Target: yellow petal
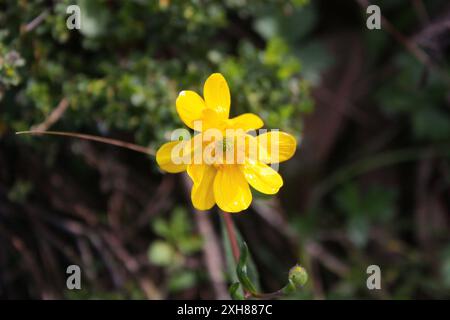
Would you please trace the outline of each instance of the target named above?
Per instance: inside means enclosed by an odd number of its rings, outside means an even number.
[[[287,133],[279,131],[272,131],[260,135],[256,137],[258,145],[259,151],[259,155],[264,154],[268,155],[259,159],[266,163],[276,163],[285,161],[291,158],[294,154],[296,150],[296,142],[295,138],[291,135]]]
[[[214,181],[214,196],[217,204],[224,212],[239,212],[245,210],[250,206],[252,199],[250,188],[243,174],[237,165],[224,165],[219,168]]]
[[[199,134],[197,134],[188,141],[186,141],[183,152],[184,152],[184,156],[187,160],[189,158],[190,162],[187,162],[187,164],[201,164],[203,160],[203,136],[200,132]]]
[[[192,180],[194,184],[192,188],[191,195],[191,199],[194,207],[199,210],[209,210],[214,206],[215,202],[214,194],[213,189],[214,180],[217,171],[215,167],[207,165],[201,164],[199,165],[193,164],[188,166],[187,171]]]
[[[159,148],[156,154],[156,161],[161,169],[168,172],[173,173],[178,173],[186,170],[186,161],[182,158],[185,154],[184,150],[185,148],[185,142],[181,141],[173,141],[164,144]]]
[[[230,93],[228,85],[224,77],[219,73],[214,73],[208,77],[204,85],[204,91],[203,93],[206,104],[207,107],[213,109],[218,113],[221,118],[228,119],[230,106]]]
[[[283,184],[283,180],[279,173],[277,172],[269,166],[259,161],[247,159],[242,169],[243,172],[247,181],[253,188],[262,193],[267,194],[276,194]]]
[[[182,121],[186,124],[189,128],[194,129],[193,122],[197,120],[201,119],[203,111],[206,107],[204,100],[196,93],[192,91],[186,90],[188,91],[181,91],[176,101],[176,106],[177,112]]]
[[[261,161],[265,163],[270,163],[270,158],[268,153],[267,152],[266,148],[261,148],[259,145],[257,137],[255,137],[249,134],[245,134],[245,157],[256,161]]]
[[[224,130],[225,129],[226,121],[216,111],[212,109],[207,108],[203,111],[202,118],[202,131],[206,131],[210,129]]]
[[[245,113],[229,120],[229,126],[233,129],[243,129],[244,131],[255,130],[261,128],[264,124],[264,123],[261,118],[254,114],[250,113]]]

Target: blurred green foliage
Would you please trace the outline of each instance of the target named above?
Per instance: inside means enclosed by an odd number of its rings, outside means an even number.
[[[124,136],[138,144],[156,147],[168,139],[171,131],[183,125],[176,114],[175,101],[179,91],[189,89],[202,93],[203,82],[213,72],[222,72],[230,85],[232,97],[232,115],[248,112],[256,113],[264,119],[266,127],[279,128],[299,136],[303,128],[302,115],[313,111],[309,82],[302,74],[304,67],[294,44],[312,28],[315,19],[314,11],[304,5],[309,1],[272,0],[263,2],[243,0],[209,1],[175,1],[169,0],[151,1],[65,0],[57,1],[50,6],[48,0],[23,1],[5,0],[0,6],[0,102],[2,109],[0,116],[0,133],[28,130],[32,126],[45,121],[63,98],[69,99],[69,107],[52,129],[108,136]],[[186,266],[188,260],[199,252],[202,242],[193,230],[185,209],[175,208],[167,219],[159,218],[152,222],[152,228],[158,238],[151,243],[148,250],[148,259],[151,264],[164,270],[165,287],[171,292],[178,292],[196,285],[203,278],[195,270]],[[61,140],[41,141],[25,137],[20,141],[44,155],[45,164],[50,168],[58,165],[55,158],[65,142]],[[25,180],[17,180],[8,194],[12,202],[24,203],[34,184]],[[69,30],[66,26],[66,7],[75,3],[81,8],[81,30]],[[82,293],[67,293],[71,298],[94,297],[118,298],[128,296],[85,288]],[[289,31],[300,17],[307,23],[291,36]],[[70,160],[79,172],[83,170],[77,162]]]
[[[347,232],[350,240],[358,247],[365,247],[369,239],[369,234],[370,228],[386,224],[393,218],[394,208],[395,193],[378,185],[374,185],[365,190],[354,183],[350,183],[341,187],[336,193],[336,204],[339,209],[344,215],[344,217],[347,222]]]
[[[167,287],[169,291],[175,292],[189,288],[197,284],[201,279],[198,272],[191,268],[187,267],[187,258],[200,251],[203,244],[202,239],[195,233],[192,225],[192,221],[184,208],[176,208],[173,212],[169,219],[159,218],[151,222],[154,232],[162,239],[153,241],[149,248],[148,253],[149,261],[158,266],[163,267],[167,275],[168,282]]]
[[[399,72],[384,82],[379,91],[377,98],[385,113],[390,116],[401,115],[406,115],[413,134],[414,139],[421,141],[430,141],[434,142],[445,141],[450,137],[450,119],[448,116],[448,111],[445,107],[445,93],[448,92],[448,82],[443,80],[443,75],[435,72],[427,74],[422,65],[415,58],[405,54],[399,54],[395,61],[395,67],[398,68]],[[424,77],[426,77],[426,88],[420,88],[421,84],[425,81]]]
[[[3,116],[13,131],[26,130],[33,124],[43,121],[64,96],[70,100],[70,109],[59,124],[60,128],[73,131],[80,130],[108,135],[112,132],[131,132],[139,144],[157,146],[167,139],[168,132],[182,125],[176,114],[174,102],[179,91],[187,88],[202,92],[201,85],[211,72],[223,72],[232,90],[232,114],[248,111],[260,114],[269,126],[299,134],[301,128],[300,113],[312,111],[308,85],[300,76],[300,63],[291,50],[287,40],[279,35],[268,38],[266,46],[260,34],[246,34],[246,29],[227,31],[233,19],[246,19],[263,11],[281,12],[285,5],[297,12],[303,11],[295,3],[272,1],[262,4],[251,1],[132,1],[116,2],[101,0],[75,2],[81,7],[82,27],[80,31],[67,30],[65,9],[74,1],[65,0],[58,2],[45,19],[32,31],[24,32],[23,25],[48,9],[45,1],[23,2],[8,1],[7,10],[0,13],[1,25],[9,28],[1,30],[0,52],[6,56],[0,82],[17,87],[11,90],[0,89],[4,96],[1,103],[7,107]],[[238,17],[229,15],[231,9]]]
[[[315,131],[324,140],[336,138],[329,150],[329,157],[309,166],[299,156],[286,164],[286,188],[281,195],[288,228],[278,230],[278,238],[268,234],[258,215],[248,216],[251,226],[238,240],[249,237],[248,277],[259,292],[266,287],[280,288],[288,275],[288,268],[298,261],[288,261],[286,243],[273,241],[281,237],[290,238],[290,247],[300,246],[298,257],[310,276],[306,286],[289,298],[368,298],[450,297],[450,248],[448,244],[448,227],[442,232],[429,232],[429,242],[421,243],[418,229],[422,226],[414,220],[419,201],[416,197],[416,163],[424,157],[420,150],[425,149],[440,156],[433,160],[429,181],[424,181],[423,194],[442,207],[426,207],[426,215],[442,214],[449,205],[442,196],[449,188],[448,161],[450,126],[448,87],[449,61],[444,47],[440,55],[425,46],[421,48],[430,56],[439,71],[426,67],[384,30],[370,31],[364,27],[365,13],[352,1],[342,1],[343,10],[334,1],[282,0],[253,1],[247,0],[202,1],[162,0],[93,0],[27,1],[5,0],[0,3],[0,136],[7,145],[14,144],[19,158],[22,145],[42,156],[42,165],[50,169],[61,169],[86,175],[79,179],[81,184],[98,178],[85,163],[66,155],[64,164],[56,162],[57,155],[65,151],[66,141],[55,139],[10,138],[12,132],[26,129],[45,120],[63,98],[68,98],[69,108],[52,129],[116,137],[155,148],[167,140],[171,131],[183,125],[176,114],[175,101],[179,91],[189,89],[201,93],[204,80],[213,72],[223,73],[231,88],[233,116],[247,111],[261,115],[268,128],[278,128],[301,137],[304,116],[313,112],[312,88],[326,89],[324,113],[335,113],[334,92],[346,73],[332,69],[336,64],[352,66],[353,53],[340,48],[328,49],[341,43],[350,44],[348,33],[363,47],[361,74],[353,82],[347,103],[352,105],[345,113],[342,132],[333,132],[340,137],[326,137],[327,132]],[[145,224],[144,260],[155,274],[164,294],[177,297],[190,290],[189,298],[199,296],[195,289],[205,285],[205,275],[197,270],[203,241],[195,230],[191,214],[173,195],[171,207],[151,221],[151,231]],[[409,0],[379,0],[383,13],[403,34],[413,35],[422,27]],[[35,182],[20,176],[8,179],[6,198],[17,206],[24,205],[30,199],[59,215],[59,211],[48,205],[49,199],[37,200]],[[81,292],[66,292],[67,298],[144,298],[143,290],[133,282],[126,282],[122,290],[108,290],[107,286],[84,287]],[[365,268],[372,263],[381,265],[384,291],[380,293],[367,291]],[[82,30],[67,30],[66,7],[75,3],[81,7]],[[237,281],[234,262],[226,237],[224,243],[230,284]],[[447,0],[423,1],[432,18]],[[320,244],[325,263],[307,249],[310,243]],[[317,200],[309,198],[301,188],[314,191],[324,186],[326,190]],[[156,165],[149,166],[143,174],[158,182]],[[104,223],[108,222],[104,208],[94,208]],[[379,179],[374,182],[365,175],[378,169]],[[312,137],[306,137],[305,149],[316,151],[309,143]],[[92,187],[97,198],[101,199],[105,192]],[[318,122],[336,120],[318,115]],[[11,165],[3,171],[24,170]],[[361,123],[355,120],[362,114],[367,121]],[[241,293],[239,287],[233,287],[237,296]],[[97,263],[99,273],[105,268]]]

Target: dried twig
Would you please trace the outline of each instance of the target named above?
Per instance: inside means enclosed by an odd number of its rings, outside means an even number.
[[[345,264],[329,252],[319,243],[314,241],[311,241],[306,244],[306,249],[309,254],[313,257],[319,261],[330,270],[342,277],[346,276],[350,272],[350,268]]]
[[[25,134],[40,135],[48,135],[63,136],[93,141],[113,145],[120,147],[129,149],[138,152],[150,155],[155,155],[154,150],[145,147],[130,143],[114,139],[85,134],[67,132],[53,131],[36,131],[31,130],[29,131],[24,131],[16,132],[17,135]]]
[[[224,263],[222,255],[222,251],[217,236],[214,231],[210,218],[207,213],[201,212],[196,212],[195,215],[197,226],[205,241],[203,247],[203,251],[207,267],[215,293],[217,299],[229,299],[229,295],[227,291],[225,280],[223,274],[223,269]]]
[[[420,20],[421,20],[422,24],[425,24],[429,22],[429,16],[422,0],[412,0],[414,7],[418,15]]]
[[[417,44],[406,37],[391,24],[389,20],[388,20],[381,14],[381,19],[383,27],[400,43],[419,61],[423,64],[429,67],[434,69],[434,66],[429,57]],[[370,4],[370,1],[366,0],[356,0],[359,5],[365,10]]]
[[[229,296],[227,292],[226,283],[223,275],[224,265],[225,265],[219,240],[213,229],[208,213],[200,212],[194,209],[195,213],[194,215],[198,229],[201,234],[204,241],[204,244],[202,248],[205,262],[210,279],[214,290],[215,296],[218,299],[229,299]],[[188,195],[191,186],[191,182],[185,174],[184,179],[184,185]]]
[[[35,126],[34,126],[30,128],[34,131],[44,131],[48,130],[50,126],[51,126],[59,120],[62,116],[69,106],[69,103],[67,98],[63,98],[59,103],[58,105],[50,114],[45,120],[45,121]]]
[[[154,282],[150,278],[143,275],[139,275],[139,270],[141,267],[138,261],[131,255],[129,253],[123,245],[122,241],[115,235],[111,232],[102,231],[101,235],[105,242],[108,246],[113,255],[115,255],[118,260],[123,263],[123,265],[129,274],[137,283],[146,295],[148,299],[162,299],[162,294],[159,290]]]
[[[31,21],[30,22],[26,24],[21,26],[21,29],[23,33],[27,33],[31,31],[41,24],[49,14],[49,12],[48,10],[44,10],[44,11]]]

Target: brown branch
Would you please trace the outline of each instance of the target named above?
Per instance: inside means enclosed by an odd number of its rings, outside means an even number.
[[[414,36],[414,41],[423,46],[432,49],[436,50],[436,48],[440,49],[439,48],[438,38],[440,37],[444,38],[446,34],[450,29],[450,7],[444,11],[440,17],[429,22],[426,27],[421,30],[418,34]]]
[[[27,33],[31,31],[41,24],[49,14],[49,12],[48,10],[44,10],[44,11],[31,21],[30,22],[26,24],[21,26],[21,29],[22,33]]]
[[[416,11],[418,16],[421,21],[422,24],[424,24],[428,23],[430,19],[424,4],[422,0],[412,0],[415,10]]]
[[[416,43],[411,41],[406,37],[399,31],[382,15],[381,17],[382,24],[387,31],[415,57],[419,61],[423,64],[431,68],[435,68],[428,56],[424,51],[420,49]],[[359,4],[361,8],[366,9],[370,5],[370,1],[366,0],[356,0],[358,4]]]
[[[156,299],[158,300],[163,298],[163,295],[158,288],[152,279],[147,275],[139,273],[141,267],[139,263],[126,249],[120,240],[113,232],[109,231],[104,231],[100,232],[100,236],[104,239],[103,243],[104,243],[109,247],[110,251],[122,265],[125,269],[129,276],[134,279],[145,294],[148,299]]]
[[[319,261],[330,270],[342,277],[344,277],[349,274],[350,268],[340,260],[329,252],[320,244],[314,241],[311,241],[306,244],[306,249],[309,254],[313,257]]]
[[[58,105],[50,114],[45,120],[45,121],[31,128],[34,131],[46,131],[51,126],[59,120],[67,109],[69,105],[68,99],[67,98],[63,98],[59,103]]]
[[[71,137],[74,138],[99,142],[101,143],[113,145],[149,155],[155,155],[155,151],[149,148],[130,143],[114,139],[85,134],[67,132],[53,131],[36,131],[30,130],[32,131],[24,131],[16,132],[17,135],[23,134],[42,135],[51,135]]]
[[[409,39],[403,35],[400,31],[396,29],[394,25],[389,22],[382,14],[381,16],[382,24],[389,33],[401,44],[420,62],[431,70],[436,72],[445,80],[447,84],[450,82],[450,77],[447,73],[442,71],[432,60],[428,54],[423,50],[422,50],[417,42]],[[356,0],[357,2],[363,9],[368,7],[370,4],[370,0]]]
[[[205,261],[217,299],[223,300],[225,299],[229,299],[229,295],[227,291],[225,280],[223,274],[223,268],[224,264],[220,246],[209,217],[208,213],[200,212],[196,212],[194,216],[199,230],[205,240],[203,250]]]
[[[209,217],[209,212],[201,212],[194,209],[194,215],[198,229],[201,234],[204,241],[202,249],[205,263],[214,291],[216,299],[230,299],[227,291],[226,282],[223,275],[224,266],[225,264],[223,260],[221,248],[219,241],[215,233]],[[192,184],[187,175],[184,175],[184,184],[187,196],[189,195]]]

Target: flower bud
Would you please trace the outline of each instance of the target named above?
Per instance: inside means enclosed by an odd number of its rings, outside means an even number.
[[[289,272],[289,280],[293,282],[297,288],[305,285],[308,279],[308,275],[305,269],[299,265],[297,263],[297,265],[291,268]]]

